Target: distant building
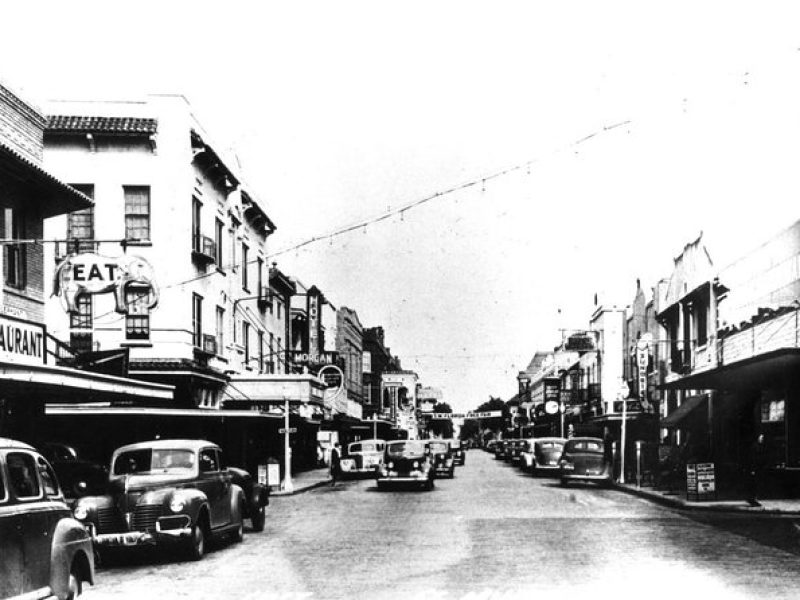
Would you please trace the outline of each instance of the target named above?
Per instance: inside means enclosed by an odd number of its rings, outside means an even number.
[[[385,333],[383,327],[363,328],[363,345],[365,361],[368,365],[365,369],[363,381],[365,398],[363,403],[364,413],[364,418],[371,418],[376,413],[380,418],[394,420],[391,400],[388,389],[384,388],[381,375],[385,372],[402,370],[400,359],[392,355],[390,349],[385,343]]]

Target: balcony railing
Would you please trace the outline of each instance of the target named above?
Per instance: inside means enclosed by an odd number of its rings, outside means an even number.
[[[206,266],[212,264],[216,261],[217,246],[215,241],[210,237],[200,234],[194,234],[192,257],[193,261],[202,266]]]

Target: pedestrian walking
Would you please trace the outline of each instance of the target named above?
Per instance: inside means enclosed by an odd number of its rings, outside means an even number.
[[[334,486],[340,476],[341,470],[341,452],[339,443],[337,441],[334,445],[331,451],[330,459],[330,463],[331,485]]]
[[[614,439],[609,428],[607,426],[604,432],[604,461],[609,469],[614,479]]]

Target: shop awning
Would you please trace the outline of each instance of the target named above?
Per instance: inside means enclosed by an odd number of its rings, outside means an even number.
[[[660,426],[664,428],[678,428],[685,419],[697,409],[702,406],[706,406],[707,395],[703,394],[686,398],[680,405],[665,418],[660,421]]]
[[[72,406],[48,404],[45,409],[47,415],[92,416],[141,416],[164,417],[187,417],[208,419],[223,418],[262,419],[283,420],[284,416],[243,410],[218,410],[157,408],[118,406]]]
[[[733,363],[723,365],[703,372],[691,374],[674,381],[661,384],[658,388],[663,389],[704,390],[708,389],[719,390],[735,390],[745,388],[764,388],[774,386],[776,381],[780,381],[797,373],[800,366],[800,348],[782,348]]]
[[[133,379],[50,365],[27,365],[5,362],[0,362],[0,386],[8,390],[29,394],[34,397],[43,391],[63,402],[85,402],[89,399],[99,400],[108,395],[118,398],[144,398],[148,400],[174,400],[174,386],[147,382]]]

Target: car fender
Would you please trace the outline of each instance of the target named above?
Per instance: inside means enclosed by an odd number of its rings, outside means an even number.
[[[244,519],[243,511],[246,504],[246,498],[244,492],[241,487],[235,484],[231,485],[230,505],[231,523],[235,523]]]
[[[62,518],[57,524],[53,534],[51,552],[50,586],[53,593],[58,599],[65,599],[68,595],[69,578],[73,564],[77,570],[77,577],[81,580],[94,584],[94,558],[92,541],[83,525],[78,521],[72,518]]]
[[[249,502],[252,507],[257,508],[269,505],[270,497],[269,488],[260,484],[254,484],[250,495]]]

